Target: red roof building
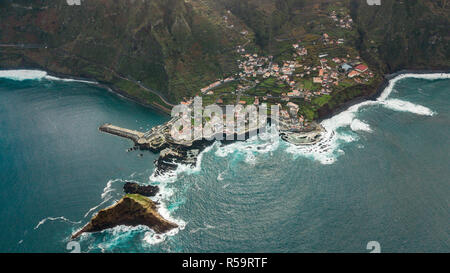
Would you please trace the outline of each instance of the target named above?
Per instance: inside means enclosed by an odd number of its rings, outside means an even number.
[[[361,73],[363,73],[367,71],[368,69],[369,68],[365,65],[362,64],[357,66],[356,65],[355,70]]]
[[[356,76],[359,76],[360,73],[357,71],[351,71],[348,75],[349,78],[352,78]]]

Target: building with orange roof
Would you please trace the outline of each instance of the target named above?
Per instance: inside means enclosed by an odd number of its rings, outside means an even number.
[[[353,78],[360,75],[360,73],[358,71],[354,70],[355,71],[351,71],[348,75],[349,78]]]
[[[357,66],[356,65],[355,70],[361,73],[363,73],[367,71],[368,69],[369,68],[365,65],[361,64]]]

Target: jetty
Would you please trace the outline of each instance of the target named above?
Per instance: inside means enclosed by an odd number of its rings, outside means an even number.
[[[175,117],[163,124],[156,126],[145,132],[138,131],[124,128],[107,123],[101,126],[99,130],[110,134],[132,140],[137,147],[142,150],[150,150],[156,153],[168,148],[171,150],[177,150],[181,149],[186,150],[193,149],[199,143],[205,141],[212,141],[216,135],[222,135],[222,139],[226,140],[247,139],[252,133],[256,133],[265,127],[265,123],[252,126],[249,123],[244,130],[236,130],[234,123],[230,125],[219,126],[207,135],[200,135],[191,139],[174,139],[171,134],[171,130],[176,121],[178,121],[179,117]],[[280,135],[282,139],[296,145],[309,145],[319,143],[325,130],[320,124],[315,124],[311,130],[299,132],[290,131],[286,125],[281,122]]]
[[[168,128],[162,125],[155,127],[150,130],[146,132],[142,132],[128,129],[117,126],[108,123],[100,126],[99,130],[113,135],[129,139],[133,141],[136,146],[143,150],[148,150],[159,151],[165,148],[167,144],[166,133],[168,133]]]
[[[141,132],[119,127],[108,123],[103,125],[98,129],[101,131],[109,133],[113,135],[119,136],[121,137],[130,139],[136,143],[142,138],[143,138],[145,134]]]

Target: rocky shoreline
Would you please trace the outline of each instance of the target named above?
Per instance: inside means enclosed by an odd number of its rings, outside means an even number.
[[[316,121],[319,123],[322,121],[340,113],[352,106],[367,100],[376,100],[388,85],[391,79],[403,74],[427,74],[450,73],[450,69],[443,68],[445,69],[433,69],[429,70],[421,69],[406,69],[391,73],[392,74],[385,74],[382,81],[375,90],[368,95],[358,97],[344,103],[333,109],[329,109],[322,114],[321,113]],[[50,71],[41,67],[27,68],[16,67],[14,68],[4,68],[7,69],[18,70],[22,69],[26,70],[35,69],[46,71],[49,76],[65,79],[90,82],[92,84],[105,89],[112,93],[134,102],[142,106],[150,108],[164,114],[170,115],[171,111],[168,109],[159,105],[146,103],[113,86],[109,83],[102,82],[92,78],[78,77],[71,75]]]
[[[81,229],[72,235],[70,239],[76,239],[84,233],[98,232],[107,229],[122,225],[133,226],[144,225],[152,229],[157,233],[164,233],[178,227],[178,225],[163,218],[157,211],[157,207],[156,203],[146,197],[139,194],[127,194],[119,201],[110,207],[101,210],[92,218],[90,222]]]
[[[178,142],[171,138],[169,133],[173,120],[158,126],[146,133],[121,128],[108,124],[101,126],[99,130],[130,139],[134,142],[134,147],[130,150],[149,150],[155,153],[159,153],[158,159],[154,161],[156,167],[155,176],[159,176],[172,171],[176,171],[180,164],[186,165],[192,168],[196,166],[199,154],[216,141],[214,140],[199,139],[190,141]],[[129,182],[124,185],[125,196],[117,203],[111,207],[100,211],[86,226],[72,236],[73,240],[85,232],[94,232],[120,225],[145,225],[153,229],[158,233],[162,233],[177,227],[174,223],[169,222],[161,217],[156,210],[156,204],[145,196],[155,196],[159,189],[155,186],[143,186]],[[320,141],[322,134],[325,130],[319,123],[313,129],[306,132],[299,132],[279,131],[282,139],[296,145],[312,145]],[[394,74],[386,75],[383,81],[376,90],[369,95],[348,102],[333,110],[325,116],[321,117],[321,121],[348,109],[348,107],[367,100],[376,100],[389,84],[390,80],[400,75],[410,73],[419,73],[415,71],[405,70]],[[447,73],[447,71],[422,71],[422,73]],[[235,141],[225,141],[221,143],[225,145]],[[244,138],[248,139],[248,131]],[[235,134],[234,139],[238,139]]]
[[[104,89],[110,92],[123,98],[145,107],[149,108],[156,111],[161,114],[170,115],[171,110],[165,107],[155,103],[153,104],[147,103],[137,98],[130,95],[126,92],[114,86],[110,83],[100,81],[94,78],[79,77],[62,73],[54,72],[42,67],[36,67],[35,65],[31,65],[27,68],[21,67],[13,67],[15,68],[8,67],[3,70],[36,70],[45,71],[48,76],[58,78],[63,80],[67,80],[82,81]]]
[[[130,182],[126,182],[124,185],[123,189],[126,194],[139,194],[147,197],[151,197],[156,195],[159,191],[159,189],[157,186],[147,185],[143,186],[136,183]]]
[[[389,74],[384,75],[382,82],[378,86],[375,91],[370,94],[365,96],[361,96],[354,99],[346,102],[341,105],[337,108],[331,109],[319,117],[317,122],[321,122],[345,111],[352,106],[368,100],[376,100],[386,88],[389,84],[390,80],[398,76],[405,74],[431,74],[450,73],[450,70],[403,70]]]

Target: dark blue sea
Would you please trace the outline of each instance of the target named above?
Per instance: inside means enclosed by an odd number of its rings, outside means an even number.
[[[111,205],[123,196],[122,185],[128,181],[161,186],[161,194],[154,198],[161,202],[160,212],[181,227],[168,234],[158,235],[146,227],[121,227],[81,236],[78,240],[82,252],[370,252],[366,248],[368,241],[378,241],[382,252],[450,252],[450,81],[447,75],[410,78],[403,76],[394,80],[377,101],[362,103],[322,123],[329,133],[320,144],[309,147],[295,147],[278,139],[264,140],[255,138],[225,146],[216,143],[203,152],[196,167],[180,166],[177,172],[158,177],[154,175],[154,161],[158,156],[150,152],[126,151],[133,145],[131,141],[99,132],[98,127],[107,122],[124,127],[143,131],[167,121],[170,117],[131,102],[92,84],[56,79],[39,72],[16,71],[0,74],[0,252],[70,252],[66,248],[71,234],[87,223],[98,210]]]

